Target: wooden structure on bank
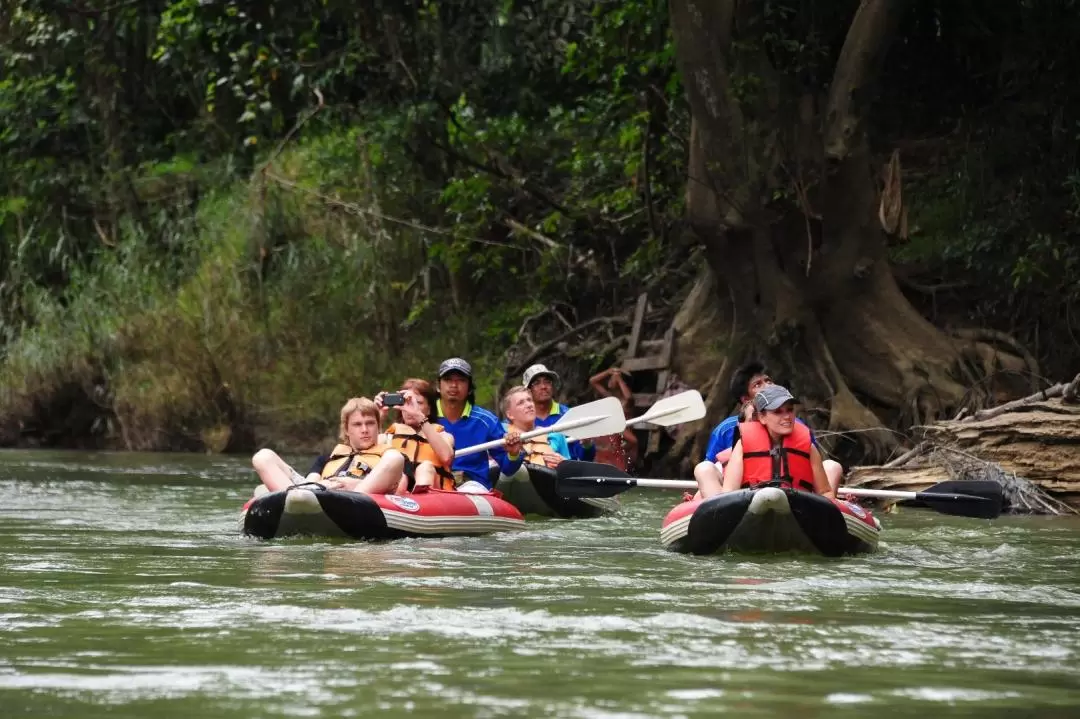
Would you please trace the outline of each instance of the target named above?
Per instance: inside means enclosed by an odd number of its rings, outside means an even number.
[[[643,328],[647,312],[648,298],[647,293],[641,293],[637,300],[628,347],[620,366],[622,370],[635,375],[645,372],[655,372],[654,391],[634,392],[633,403],[636,410],[645,411],[657,401],[665,390],[671,377],[671,364],[674,341],[674,325],[668,328],[660,340],[642,340]],[[659,429],[650,429],[646,455],[659,451],[660,433]]]

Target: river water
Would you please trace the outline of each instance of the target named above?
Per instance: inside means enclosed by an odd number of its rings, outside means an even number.
[[[676,495],[628,492],[622,513],[598,520],[539,520],[520,532],[468,539],[410,540],[375,545],[311,540],[260,542],[238,536],[238,512],[256,482],[243,457],[6,451],[0,462],[0,717],[289,717],[416,716],[687,717],[729,712],[736,716],[1006,716],[1076,717],[1080,709],[1080,522],[1070,519],[1005,518],[989,523],[908,509],[885,517],[882,547],[875,555],[837,560],[787,556],[696,558],[669,553],[659,546],[658,524]]]

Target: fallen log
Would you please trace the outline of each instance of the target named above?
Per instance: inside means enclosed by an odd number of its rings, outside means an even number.
[[[998,480],[1005,489],[1007,505],[1012,512],[1048,514],[1080,513],[1080,405],[1071,403],[1065,397],[1065,385],[1057,385],[1045,392],[961,419],[949,420],[916,428],[919,444],[896,461],[884,466],[853,467],[844,482],[850,486],[919,491],[946,479],[980,478]]]

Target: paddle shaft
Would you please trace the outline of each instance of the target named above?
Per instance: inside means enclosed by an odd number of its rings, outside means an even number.
[[[980,499],[980,497],[958,493],[944,493],[889,490],[881,490],[839,487],[836,492],[852,496],[885,499],[912,500],[920,500],[927,498],[940,500],[952,497],[967,499]]]
[[[656,419],[683,411],[683,407],[676,406],[656,411],[650,411],[638,417],[626,420],[626,425],[629,426],[646,423]]]
[[[952,493],[941,493],[866,489],[840,487],[835,491],[839,494],[872,498],[910,500],[921,500],[925,499],[940,500],[947,500],[951,498],[968,500],[973,499],[978,500],[982,497]],[[645,478],[581,477],[574,480],[580,482],[634,487],[689,490],[698,488],[696,481],[690,480],[657,479]]]
[[[590,416],[528,431],[521,434],[520,439],[525,440],[555,432],[582,427],[604,419],[602,416]],[[454,454],[455,458],[485,451],[505,445],[505,438],[456,450]]]

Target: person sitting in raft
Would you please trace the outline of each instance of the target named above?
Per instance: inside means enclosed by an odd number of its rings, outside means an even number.
[[[390,424],[379,438],[380,443],[388,444],[405,456],[403,484],[399,486],[399,493],[412,490],[417,486],[426,486],[446,490],[454,490],[454,479],[450,470],[454,457],[454,438],[436,420],[435,409],[437,396],[431,384],[423,379],[409,378],[399,388],[405,402],[397,409],[400,421]],[[387,392],[379,392],[374,400],[382,416],[391,410],[382,403]]]
[[[547,427],[553,425],[568,411],[569,407],[554,400],[554,392],[559,380],[559,375],[542,364],[534,364],[525,370],[521,384],[526,387],[532,396],[536,410],[536,427]],[[595,447],[591,439],[571,444],[571,459],[589,461],[593,461],[595,454]]]
[[[498,420],[491,412],[475,405],[475,389],[473,385],[471,365],[462,358],[449,358],[441,364],[438,371],[438,399],[436,403],[436,420],[454,439],[455,447],[462,448],[505,439],[504,446],[455,458],[451,468],[458,491],[474,493],[490,492],[492,487],[488,467],[489,455],[503,474],[512,475],[522,463],[520,433],[513,429],[505,432]]]
[[[632,428],[628,426],[620,435],[613,435],[597,438],[594,443],[596,447],[595,461],[612,465],[624,471],[633,467],[637,460],[638,450],[638,439]],[[629,417],[633,416],[633,396],[623,377],[624,371],[617,367],[612,367],[593,376],[589,381],[595,393],[601,397],[615,396],[620,400],[625,416]]]
[[[270,492],[280,491],[300,482],[316,482],[330,489],[354,491],[369,494],[386,494],[395,492],[401,479],[405,458],[399,451],[377,442],[379,435],[379,412],[374,402],[367,398],[352,398],[342,408],[340,414],[339,442],[329,455],[320,456],[315,460],[306,477],[302,477],[276,453],[269,449],[261,449],[253,456],[252,463],[261,480]]]
[[[774,384],[763,363],[755,360],[741,366],[735,371],[729,386],[730,397],[740,406],[739,413],[726,418],[712,430],[703,461],[695,466],[694,476],[700,486],[705,482],[718,484],[722,483],[723,465],[728,462],[732,452],[740,423],[752,420],[755,415],[753,400],[760,390]],[[844,468],[834,460],[824,458],[823,463],[830,485],[834,491],[840,486]],[[813,447],[819,446],[811,429],[810,434]],[[806,426],[801,419],[796,419],[801,425]]]
[[[795,411],[796,400],[786,388],[778,385],[767,385],[757,392],[753,401],[758,418],[741,423],[738,428],[738,435],[723,477],[722,484],[709,477],[698,479],[700,494],[704,498],[765,483],[778,482],[783,486],[835,498],[835,492],[829,484],[820,454],[811,441],[809,427],[796,421]]]
[[[553,469],[566,459],[570,458],[571,454],[566,437],[560,433],[552,432],[545,435],[530,438],[521,442],[524,454],[523,464],[537,465]],[[509,389],[503,397],[502,410],[507,419],[506,426],[508,430],[514,430],[522,434],[536,429],[535,420],[536,415],[535,406],[530,393],[522,384]]]

